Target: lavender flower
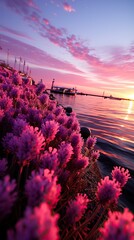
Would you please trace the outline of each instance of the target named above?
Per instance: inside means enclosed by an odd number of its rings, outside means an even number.
[[[59,235],[58,233],[59,231],[57,222],[59,217],[58,214],[52,215],[50,210],[47,204],[46,203],[42,203],[39,207],[35,207],[33,211],[29,208],[26,210],[24,218],[20,219],[15,228],[16,231],[15,232],[12,230],[8,231],[8,240],[31,240],[35,239],[46,240],[57,240],[59,239]]]
[[[48,143],[52,141],[52,139],[53,141],[58,131],[59,125],[58,123],[53,120],[51,121],[46,121],[45,126],[43,123],[42,125],[42,129],[41,127],[42,131],[42,132]]]
[[[109,211],[109,216],[108,220],[106,220],[103,227],[101,228],[100,229],[101,236],[100,236],[99,240],[133,240],[134,238],[134,215],[126,208],[125,208],[123,213],[117,211],[112,213],[113,212]]]
[[[48,108],[49,111],[55,111],[56,107],[56,102],[54,101],[49,101]]]
[[[3,139],[3,146],[7,153],[11,153],[15,155],[16,155],[17,152],[19,147],[19,139],[18,137],[13,135],[13,133],[7,133]]]
[[[114,203],[116,203],[121,193],[121,189],[119,184],[114,180],[110,180],[108,176],[107,176],[103,179],[100,180],[102,181],[98,183],[97,192],[96,191],[96,196],[99,202],[104,205]]]
[[[63,107],[59,106],[55,109],[54,113],[56,116],[60,116],[63,112]]]
[[[66,115],[61,115],[57,117],[57,122],[60,124],[64,125],[66,123],[67,117]]]
[[[10,182],[10,178],[9,176],[5,176],[3,180],[0,180],[0,218],[1,220],[10,213],[15,201],[16,201],[17,193],[15,191],[16,185],[15,180],[11,180]]]
[[[40,160],[40,164],[41,168],[47,169],[46,168],[50,170],[56,170],[56,169],[58,166],[58,158],[57,149],[55,149],[49,148],[49,151],[45,151],[44,154],[41,155]]]
[[[58,157],[60,164],[60,166],[65,167],[66,167],[67,163],[69,162],[73,153],[73,149],[70,143],[68,143],[62,142],[59,149],[58,150]]]
[[[82,139],[80,134],[76,133],[72,133],[72,135],[70,137],[70,141],[72,146],[75,147],[80,147],[80,149],[83,145],[83,139]]]
[[[7,166],[8,164],[7,159],[3,158],[4,159],[0,159],[0,178],[4,176],[7,170]]]
[[[65,126],[69,129],[71,128],[74,122],[74,117],[70,116],[68,118]]]
[[[25,188],[25,190],[28,200],[28,205],[33,207],[40,204],[40,203],[44,201],[48,203],[49,205],[49,206],[53,207],[56,205],[60,195],[61,188],[59,184],[57,184],[57,177],[54,177],[53,175],[53,171],[51,174],[48,169],[43,170],[45,171],[42,170],[41,169],[39,173],[36,173],[34,170],[29,180],[27,180]]]
[[[96,143],[97,139],[96,137],[88,137],[88,139],[86,141],[86,146],[89,150],[93,149]]]
[[[19,89],[17,88],[12,88],[10,92],[10,96],[9,94],[10,97],[15,99],[19,97]]]
[[[16,118],[14,122],[13,131],[14,135],[19,136],[21,135],[22,131],[26,128],[27,124],[25,120],[18,118]]]
[[[39,101],[40,99],[41,104],[45,105],[46,104],[47,106],[49,99],[49,98],[48,94],[43,94],[39,96]]]
[[[44,123],[48,121],[50,121],[55,119],[55,116],[53,112],[51,113],[48,112],[47,115],[44,120]]]
[[[80,132],[80,125],[78,119],[75,118],[75,122],[74,120],[71,130],[72,128],[72,131],[75,131]]]
[[[13,107],[13,104],[12,99],[11,99],[5,95],[1,98],[0,96],[0,108],[4,110],[4,111],[8,111],[9,110]]]
[[[26,129],[24,129],[22,133],[18,139],[19,141],[18,148],[16,154],[17,158],[19,159],[20,163],[26,164],[27,161],[30,161],[37,157],[43,148],[44,144],[44,140],[45,140],[41,132],[41,131],[38,130],[38,128],[34,128],[31,126],[27,126]]]
[[[129,178],[131,178],[129,173],[128,169],[124,170],[126,169],[119,167],[114,167],[114,169],[112,171],[112,178],[116,180],[120,185],[122,187],[126,184]]]
[[[74,158],[72,162],[71,163],[71,167],[74,169],[78,170],[83,169],[87,167],[89,163],[89,158],[85,156],[82,156],[81,154],[77,157],[79,158]]]
[[[82,148],[84,141],[83,143],[83,139],[82,139],[80,134],[76,133],[72,133],[70,137],[70,140],[71,144],[73,147],[74,156],[77,158],[79,158],[79,156],[81,153]]]
[[[85,211],[87,207],[87,205],[89,201],[87,196],[85,195],[87,194],[81,195],[83,194],[79,194],[77,195],[75,200],[71,200],[69,203],[69,205],[66,211],[66,220],[68,224],[73,224],[81,219],[81,218],[85,212]]]
[[[57,135],[58,139],[63,140],[61,141],[65,141],[68,135],[68,130],[62,125],[60,125],[59,128]]]
[[[45,85],[43,83],[39,83],[41,84],[38,84],[36,91],[37,96],[38,95],[42,93],[45,89]]]
[[[92,162],[96,162],[98,159],[100,155],[99,151],[93,151],[91,152],[90,161]]]
[[[32,108],[30,108],[29,107],[27,116],[27,120],[32,126],[39,127],[40,127],[42,122],[42,115],[40,111],[40,110]]]
[[[15,71],[13,78],[12,79],[12,83],[16,85],[18,85],[22,84],[22,79],[20,75],[16,72]]]

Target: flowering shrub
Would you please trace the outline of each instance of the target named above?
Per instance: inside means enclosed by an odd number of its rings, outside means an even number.
[[[121,189],[127,182],[130,177],[128,170],[116,167],[112,172],[112,179],[106,177],[100,180],[100,176],[97,171],[97,166],[96,162],[99,157],[99,152],[95,150],[96,138],[91,136],[84,142],[80,133],[80,126],[75,114],[72,111],[68,116],[62,106],[58,105],[57,101],[50,99],[43,83],[37,85],[31,85],[29,78],[23,80],[19,73],[14,70],[8,70],[0,65],[0,224],[1,222],[0,235],[0,239],[17,240],[55,240],[62,239],[66,240],[71,239],[95,239],[96,233],[99,234],[99,227],[104,219],[104,212],[107,217],[107,210],[112,206],[116,204],[121,193]],[[125,212],[129,217],[132,220],[131,214],[126,209],[124,214],[116,213],[115,215],[109,214],[110,218],[101,229],[101,239],[112,239],[106,235],[107,227],[112,226],[117,237],[118,227],[121,223],[121,218],[124,219],[122,225],[125,230],[129,223],[133,225],[133,221],[125,220]],[[133,238],[131,233],[128,239],[127,230],[124,240]],[[115,218],[115,226],[109,220]],[[97,188],[97,179],[99,182]],[[114,239],[120,239],[115,237]]]

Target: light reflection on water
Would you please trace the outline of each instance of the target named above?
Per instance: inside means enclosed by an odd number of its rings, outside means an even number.
[[[80,122],[81,126],[85,126],[91,129],[91,134],[97,137],[97,147],[101,153],[101,157],[99,161],[99,166],[103,175],[109,174],[109,176],[114,164],[115,165],[120,165],[129,169],[131,174],[132,178],[128,183],[126,187],[125,192],[127,192],[127,198],[123,196],[121,201],[124,206],[129,206],[130,209],[134,211],[133,200],[134,202],[134,101],[115,100],[107,99],[96,97],[76,95],[77,96],[69,96],[56,94],[55,96],[59,103],[65,107],[70,105],[74,111],[75,111]]]

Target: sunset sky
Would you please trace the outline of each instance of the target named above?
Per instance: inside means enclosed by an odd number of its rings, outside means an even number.
[[[25,71],[31,69],[31,76],[38,82],[41,78],[46,85],[49,88],[54,77],[55,81],[55,85],[76,87],[78,91],[89,93],[103,94],[116,96],[129,97],[134,98],[134,0],[44,0],[0,0],[0,7],[1,11],[0,18],[0,60],[8,61],[10,65],[15,66],[18,71],[19,67],[20,56],[22,58],[21,69],[25,60]],[[15,63],[15,57],[17,62]]]

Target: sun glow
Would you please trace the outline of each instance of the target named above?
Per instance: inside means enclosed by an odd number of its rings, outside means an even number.
[[[133,105],[133,101],[130,101],[129,104],[127,111],[127,114],[124,119],[127,120],[128,120],[128,117],[129,115],[132,111]]]
[[[134,100],[134,94],[130,94],[132,95],[129,95],[129,99]]]

